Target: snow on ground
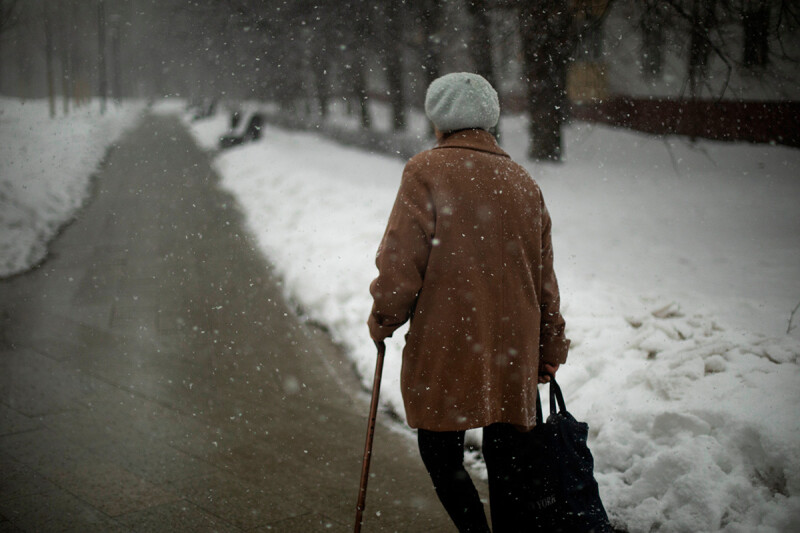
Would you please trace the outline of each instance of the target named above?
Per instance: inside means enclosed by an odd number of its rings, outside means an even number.
[[[126,129],[135,123],[143,107],[140,103],[127,103],[121,106],[109,105],[105,114],[100,115],[98,102],[93,102],[71,112],[68,116],[60,115],[50,119],[47,100],[34,100],[22,101],[0,97],[0,278],[24,271],[41,261],[47,255],[47,245],[62,225],[71,219],[89,194],[90,177],[102,159],[108,147],[114,143]]]
[[[542,166],[525,160],[524,119],[507,116],[502,123],[503,146],[530,170],[541,185],[554,220],[554,245],[572,351],[559,375],[571,411],[591,426],[590,442],[603,498],[614,523],[632,531],[800,531],[800,427],[794,410],[800,401],[800,315],[790,323],[790,312],[800,300],[800,179],[800,151],[788,148],[664,139],[580,123],[566,130],[566,164]],[[403,161],[342,146],[309,133],[292,133],[267,126],[261,141],[219,153],[214,160],[225,186],[238,197],[251,230],[284,279],[287,295],[310,318],[325,325],[352,357],[366,387],[371,384],[375,354],[364,324],[371,304],[367,286],[376,273],[373,260],[402,173]],[[22,271],[44,258],[47,242],[86,200],[91,175],[107,149],[137,118],[143,105],[130,103],[100,115],[96,103],[63,117],[48,119],[46,102],[0,99],[0,277]],[[386,408],[402,414],[399,386],[400,342],[390,340],[382,396]],[[212,150],[229,120],[218,115],[189,125],[201,145]],[[157,104],[154,113],[180,113],[183,101]],[[412,123],[422,132],[425,124],[416,117]]]
[[[776,147],[663,139],[581,123],[566,128],[566,164],[544,166],[524,160],[524,119],[510,117],[502,122],[503,145],[540,183],[554,220],[554,244],[569,337],[574,341],[569,361],[558,374],[571,412],[591,425],[590,441],[602,494],[613,522],[631,531],[800,531],[800,426],[794,410],[800,401],[800,325],[786,335],[790,312],[800,299],[800,179],[800,151]],[[352,357],[366,387],[371,386],[375,355],[365,324],[371,304],[367,286],[376,274],[373,258],[398,187],[403,161],[342,146],[311,133],[295,133],[266,126],[261,141],[221,152],[214,160],[224,187],[235,194],[261,247],[283,276],[288,297],[311,319],[324,324]],[[399,388],[402,330],[389,342],[381,397],[387,409],[403,414]],[[227,117],[219,116],[190,124],[199,143],[210,149],[227,126]]]

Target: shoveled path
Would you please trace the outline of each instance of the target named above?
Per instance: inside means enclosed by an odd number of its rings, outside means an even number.
[[[281,297],[280,281],[254,249],[231,196],[219,191],[208,161],[174,117],[148,116],[109,153],[97,177],[93,199],[53,245],[51,257],[39,268],[0,284],[0,531],[351,531],[354,514],[368,405],[345,358],[324,333],[296,318]],[[379,423],[363,531],[452,531],[409,438]]]

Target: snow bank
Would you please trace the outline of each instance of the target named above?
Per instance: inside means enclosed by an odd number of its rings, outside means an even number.
[[[204,150],[211,151],[219,149],[220,137],[229,130],[230,124],[230,117],[223,113],[218,113],[210,117],[199,120],[193,120],[184,114],[181,117],[185,125],[190,125],[196,142]]]
[[[613,522],[630,531],[800,531],[800,428],[794,410],[800,401],[798,327],[791,336],[784,333],[791,309],[800,297],[800,253],[798,249],[800,185],[795,176],[800,165],[800,151],[772,147],[661,140],[602,127],[572,126],[567,130],[566,164],[538,165],[524,161],[524,120],[513,118],[503,120],[503,144],[540,182],[554,219],[554,243],[569,337],[574,341],[569,361],[558,374],[571,412],[591,425],[590,441],[602,494]],[[263,250],[283,276],[287,294],[309,318],[327,326],[335,340],[348,351],[367,388],[371,383],[375,354],[365,326],[371,303],[367,286],[376,274],[373,258],[398,187],[403,163],[396,159],[343,147],[309,133],[291,133],[266,126],[261,141],[222,152],[214,161],[224,186],[236,195]],[[399,387],[400,341],[389,341],[382,397],[387,408],[403,413]],[[203,138],[212,138],[213,121],[191,125]]]
[[[113,144],[127,128],[134,124],[143,108],[143,104],[129,103],[118,107],[111,104],[104,115],[99,114],[99,104],[93,103],[71,112],[68,116],[49,118],[47,101],[31,100],[24,102],[0,97],[0,278],[24,271],[41,261],[47,255],[47,244],[63,224],[72,218],[87,197],[90,179],[109,146]]]

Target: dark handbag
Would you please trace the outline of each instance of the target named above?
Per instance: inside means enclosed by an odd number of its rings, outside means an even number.
[[[572,533],[583,532],[609,533],[613,531],[599,495],[598,486],[593,474],[594,462],[587,444],[588,424],[578,421],[567,411],[561,390],[554,378],[550,380],[550,415],[545,423],[537,390],[537,426],[532,430],[523,461],[526,472],[523,480],[525,495],[526,531],[568,532]]]

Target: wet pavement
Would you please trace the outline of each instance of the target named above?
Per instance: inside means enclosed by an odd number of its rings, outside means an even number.
[[[321,330],[299,320],[282,299],[280,282],[247,235],[232,197],[218,190],[206,154],[198,150],[176,118],[148,116],[109,153],[97,177],[92,201],[52,244],[50,258],[37,269],[0,283],[0,531],[351,531],[355,512],[368,404],[344,355]],[[383,422],[378,427],[363,531],[452,531],[410,439]]]

